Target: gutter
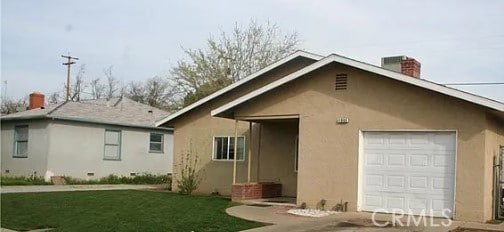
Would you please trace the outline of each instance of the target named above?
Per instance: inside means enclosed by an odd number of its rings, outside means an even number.
[[[72,121],[79,122],[89,123],[107,125],[111,125],[128,127],[137,128],[152,129],[156,130],[169,131],[173,132],[173,128],[162,127],[148,126],[142,126],[133,124],[119,123],[114,123],[103,121],[88,119],[82,119],[69,117],[59,116],[47,116],[45,117],[54,120]]]
[[[38,115],[34,116],[25,116],[9,118],[1,118],[0,120],[1,122],[6,121],[26,120],[33,119],[48,119],[55,120],[70,121],[88,123],[105,125],[122,126],[124,127],[139,128],[156,130],[173,132],[173,128],[162,127],[148,126],[143,126],[134,124],[120,123],[116,123],[96,120],[67,117],[59,116],[41,115]]]

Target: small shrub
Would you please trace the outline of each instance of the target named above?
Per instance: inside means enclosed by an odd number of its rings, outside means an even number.
[[[171,174],[163,175],[156,175],[145,173],[146,174],[138,175],[133,177],[121,176],[121,177],[112,174],[102,178],[95,180],[86,180],[64,176],[66,183],[71,185],[100,184],[164,184],[171,185]]]
[[[171,185],[171,176],[170,174],[166,175],[155,175],[147,173],[145,174],[136,176],[131,179],[131,183],[136,184],[166,184]]]
[[[121,178],[113,174],[111,174],[106,177],[104,177],[100,178],[99,182],[105,184],[121,184]]]
[[[177,179],[177,186],[179,190],[179,193],[184,194],[190,195],[193,191],[197,189],[201,180],[201,179],[196,170],[197,170],[198,161],[198,157],[196,154],[193,159],[191,156],[191,152],[181,154],[181,159],[180,165],[181,169],[180,174]]]
[[[317,205],[317,209],[321,210],[325,210],[326,201],[325,199],[321,199]]]
[[[0,179],[0,185],[50,185],[53,183],[47,182],[45,181],[43,177],[38,176],[34,175],[32,175],[28,177],[24,176],[1,176]]]
[[[95,184],[100,184],[99,181],[100,180],[87,180],[76,178],[71,177],[67,176],[65,176],[63,177],[66,183],[66,184],[71,185],[78,185]]]

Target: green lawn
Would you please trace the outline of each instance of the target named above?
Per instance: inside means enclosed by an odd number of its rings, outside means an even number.
[[[41,228],[57,228],[53,231],[200,231],[237,231],[262,226],[263,224],[244,220],[232,217],[225,213],[225,209],[230,206],[230,201],[222,198],[199,196],[187,196],[173,193],[130,190],[132,191],[93,191],[71,192],[29,193],[1,194],[1,227],[17,230],[25,230]]]

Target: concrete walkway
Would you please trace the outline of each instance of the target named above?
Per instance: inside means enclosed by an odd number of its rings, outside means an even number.
[[[467,222],[453,221],[451,225],[446,227],[440,225],[448,223],[447,219],[434,218],[436,219],[428,218],[425,220],[427,225],[431,225],[431,219],[434,226],[425,226],[422,222],[418,227],[412,223],[408,227],[406,221],[402,219],[404,227],[399,225],[386,227],[377,227],[371,222],[372,214],[363,212],[352,212],[340,213],[320,218],[316,218],[304,217],[287,214],[286,211],[291,207],[279,206],[260,207],[254,206],[242,205],[229,208],[225,211],[230,215],[248,220],[256,221],[273,225],[247,230],[249,232],[289,231],[296,232],[311,232],[334,231],[374,231],[378,232],[393,231],[413,231],[418,232],[422,231],[445,232],[453,230],[458,227],[500,231],[504,231],[504,224],[490,224]],[[390,214],[377,214],[375,219],[377,222],[384,223],[393,221]]]
[[[120,184],[116,185],[40,185],[18,186],[0,186],[0,193],[12,193],[35,192],[51,192],[74,191],[85,191],[108,190],[127,190],[150,189],[158,189],[163,187],[163,185],[127,185]]]

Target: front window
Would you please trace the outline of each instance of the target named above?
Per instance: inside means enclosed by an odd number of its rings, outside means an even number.
[[[121,131],[119,130],[106,130],[105,133],[105,144],[104,159],[109,160],[120,160],[121,148]]]
[[[219,137],[214,137],[214,141],[213,148],[214,146],[213,159],[216,160],[234,160],[234,145],[235,145],[234,141],[234,137],[228,136],[221,136]],[[243,161],[244,160],[245,148],[245,137],[241,136],[239,138],[238,136],[237,153],[237,160]]]
[[[150,136],[149,151],[151,152],[158,153],[162,153],[163,151],[163,134],[155,133],[151,133]]]
[[[14,157],[28,157],[28,128],[27,124],[22,126],[15,126],[15,135],[14,142],[15,140],[14,153]]]

